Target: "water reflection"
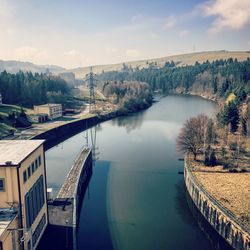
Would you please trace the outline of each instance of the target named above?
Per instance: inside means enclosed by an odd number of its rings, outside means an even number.
[[[105,249],[111,250],[113,249],[112,242],[109,230],[109,225],[107,215],[106,201],[107,193],[107,184],[110,167],[110,162],[106,161],[97,161],[96,166],[98,169],[98,171],[93,171],[91,182],[89,184],[89,188],[88,195],[85,196],[81,214],[78,235],[78,249],[89,249],[93,250],[100,249],[107,250]]]
[[[183,163],[177,160],[179,156],[175,149],[175,139],[181,125],[188,118],[203,112],[209,115],[214,111],[214,104],[198,98],[169,96],[156,103],[146,111],[127,117],[122,117],[103,123],[95,128],[98,135],[92,135],[96,157],[98,150],[101,154],[97,160],[89,187],[89,196],[85,196],[81,213],[79,232],[79,249],[93,250],[98,249],[150,249],[192,250],[196,249],[209,250],[213,248],[192,217],[187,205],[183,187],[179,183],[184,178],[176,173],[183,167]],[[59,147],[48,153],[48,158],[50,171],[49,175],[51,183],[56,183],[57,178],[64,170],[67,174],[66,162],[71,161],[71,165],[77,153],[85,142],[83,132],[64,142],[63,148]],[[91,139],[89,134],[89,145]]]
[[[233,250],[233,248],[228,244],[226,242],[213,228],[206,220],[197,208],[193,202],[186,189],[186,198],[188,206],[192,214],[195,219],[194,222],[198,224],[199,227],[211,244],[213,249],[218,250]]]
[[[120,127],[124,127],[125,128],[127,133],[129,133],[134,130],[136,129],[140,129],[141,126],[143,122],[145,114],[145,111],[141,111],[143,112],[140,112],[135,115],[119,117],[118,119],[113,119],[112,122],[113,125],[116,125]]]

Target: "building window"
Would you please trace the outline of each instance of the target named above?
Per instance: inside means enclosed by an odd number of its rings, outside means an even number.
[[[0,191],[5,191],[5,183],[4,179],[0,179]]]
[[[30,165],[27,170],[28,172],[28,178],[30,178],[31,174],[31,170]]]
[[[38,157],[35,161],[35,168],[37,171],[38,166],[39,168],[38,161]]]
[[[40,167],[41,165],[41,156],[38,157],[38,163]]]
[[[44,189],[43,176],[41,175],[40,177],[25,196],[25,200],[26,220],[26,226],[29,227],[32,225],[43,206],[45,202],[45,193]]]
[[[27,180],[27,173],[25,169],[23,172],[23,182],[24,184]]]
[[[31,167],[32,169],[32,175],[35,171],[35,166],[34,161],[31,166],[33,167]]]

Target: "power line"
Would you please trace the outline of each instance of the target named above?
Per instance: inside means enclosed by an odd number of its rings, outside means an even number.
[[[88,82],[89,94],[89,113],[92,113],[90,112],[96,109],[95,102],[95,89],[94,91],[95,86],[96,86],[94,82],[97,81],[94,77],[94,74],[92,70],[92,67],[90,67],[90,73],[86,75],[86,81]]]

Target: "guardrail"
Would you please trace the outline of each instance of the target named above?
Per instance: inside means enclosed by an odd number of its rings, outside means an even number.
[[[200,190],[200,191],[204,193],[204,195],[208,197],[208,199],[220,209],[222,213],[226,215],[231,220],[235,223],[240,230],[244,231],[248,234],[250,235],[250,228],[246,225],[239,222],[235,214],[231,211],[230,211],[223,206],[210,194],[198,180],[192,173],[190,162],[190,160],[188,156],[186,156],[185,159],[185,166],[188,171],[188,175],[190,179]],[[188,161],[187,163],[187,159],[188,157]]]

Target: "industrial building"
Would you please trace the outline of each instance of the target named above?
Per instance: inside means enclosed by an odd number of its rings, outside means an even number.
[[[34,106],[34,112],[36,115],[43,114],[47,114],[49,119],[52,120],[57,118],[62,117],[62,105],[60,104],[46,104],[42,105]]]
[[[27,250],[36,248],[41,238],[48,223],[48,216],[46,192],[46,176],[44,150],[43,146],[44,140],[0,140],[0,250],[14,250],[22,249]]]

